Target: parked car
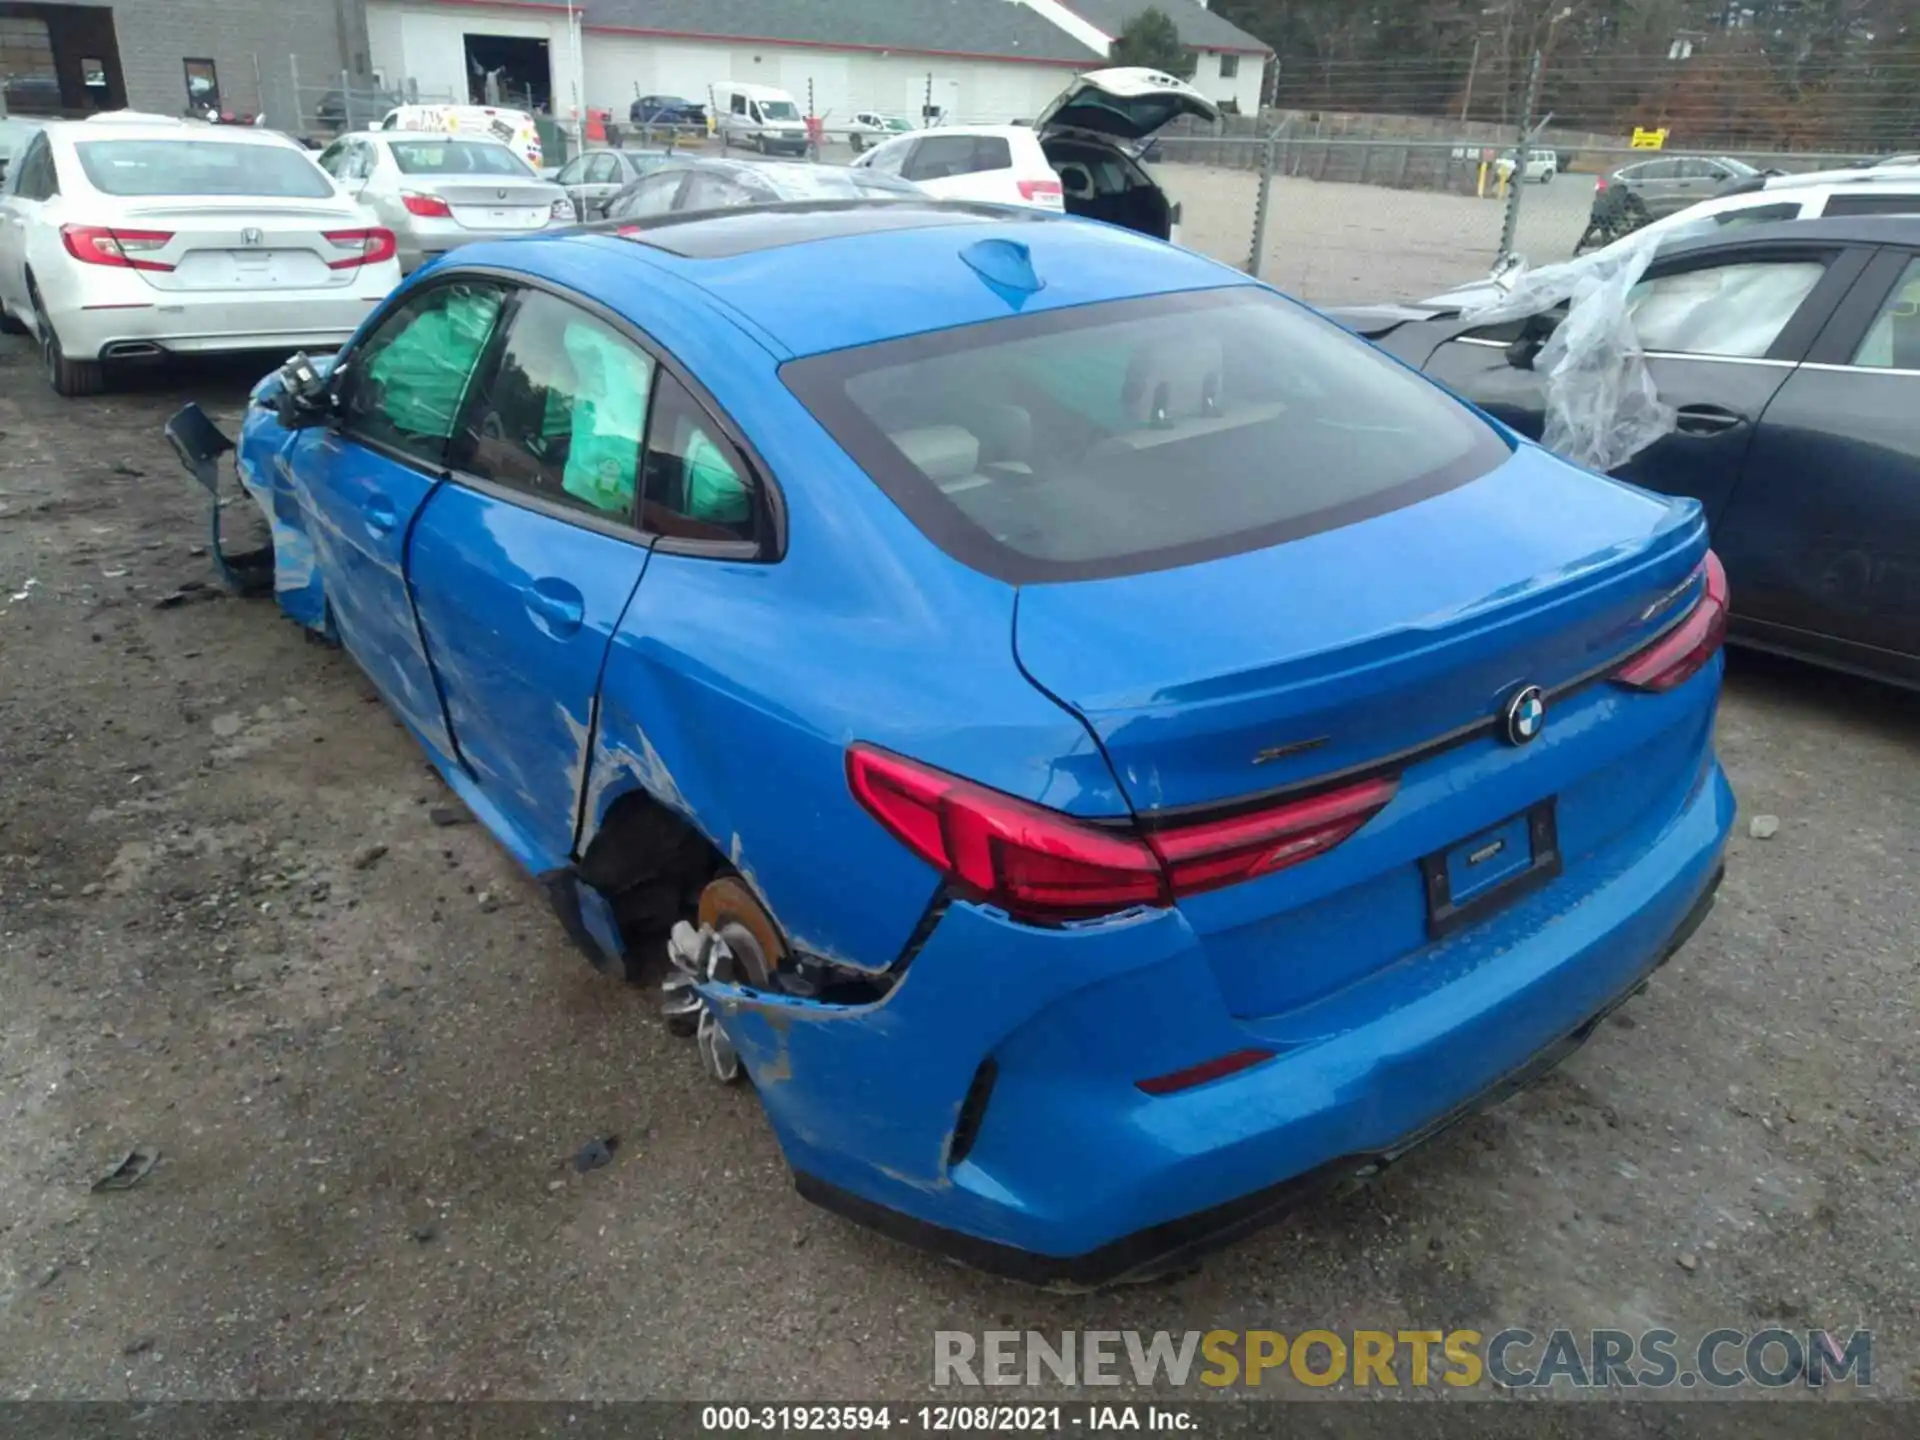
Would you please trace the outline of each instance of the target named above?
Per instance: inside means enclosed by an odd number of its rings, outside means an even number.
[[[846,128],[848,142],[855,155],[882,139],[909,132],[913,127],[906,119],[881,112],[868,110],[855,113]]]
[[[315,108],[314,115],[317,127],[331,134],[368,127],[408,103],[401,93],[378,90],[358,90],[346,91],[336,89],[325,92]]]
[[[530,112],[493,106],[406,104],[384,115],[376,128],[387,131],[423,131],[496,141],[510,147],[537,175],[543,168],[543,148],[538,122]]]
[[[1533,148],[1527,152],[1523,176],[1523,181],[1549,184],[1562,167],[1558,151],[1548,148]],[[1496,162],[1496,169],[1501,179],[1511,179],[1514,168],[1513,156],[1503,155]]]
[[[1575,245],[1576,256],[1591,243],[1609,243],[1637,231],[1666,231],[1710,222],[1721,228],[1789,219],[1866,214],[1914,214],[1920,193],[1920,167],[1891,167],[1882,169],[1849,168],[1778,176],[1755,176],[1729,186],[1724,193],[1673,212],[1656,222],[1632,203],[1630,192],[1599,183],[1588,228]]]
[[[616,149],[597,149],[585,152],[569,161],[554,178],[566,191],[582,218],[591,219],[604,214],[609,200],[637,180],[674,161],[676,157],[672,152]]]
[[[1081,74],[1039,116],[1033,126],[947,126],[900,135],[857,157],[855,166],[902,176],[938,197],[1030,205],[1115,224],[1162,239],[1177,239],[1178,208],[1126,148],[1146,141],[1181,114],[1216,119],[1219,109],[1196,89],[1172,76],[1142,67],[1120,67]]]
[[[783,153],[797,156],[807,151],[808,135],[804,116],[790,94],[774,87],[737,83],[716,83],[710,87],[709,109],[724,149],[737,145],[765,154]]]
[[[706,109],[701,104],[675,96],[658,95],[637,97],[629,107],[629,122],[636,126],[696,127],[703,131],[706,127]]]
[[[185,124],[96,123],[52,123],[29,138],[0,188],[0,323],[36,336],[49,383],[61,395],[86,395],[102,389],[107,362],[215,352],[336,348],[399,280],[395,237],[337,189],[306,151],[272,132]]]
[[[1734,640],[1906,685],[1920,685],[1920,434],[1912,403],[1920,377],[1920,217],[1872,216],[1764,224],[1678,238],[1660,250],[1629,298],[1635,331],[1662,399],[1679,411],[1678,427],[1617,472],[1650,490],[1700,500],[1732,583]],[[1560,317],[1479,325],[1451,309],[1346,312],[1355,329],[1527,436],[1541,435],[1546,407],[1543,379],[1531,362]]]
[[[1627,165],[1598,178],[1596,190],[1622,192],[1618,197],[1625,207],[1650,219],[1657,219],[1719,194],[1726,186],[1760,177],[1762,172],[1745,162],[1731,157],[1664,156]]]
[[[402,272],[407,274],[452,249],[479,239],[508,238],[575,223],[579,216],[564,187],[540,178],[515,152],[499,142],[443,134],[377,131],[340,138],[322,152],[318,163],[396,235]]]
[[[899,178],[831,165],[675,155],[669,163],[623,189],[603,207],[605,218],[627,221],[679,212],[702,211],[793,202],[925,197],[921,188]]]
[[[1149,1274],[1264,1221],[1315,1183],[1367,1175],[1470,1109],[1535,1077],[1586,1037],[1683,942],[1710,906],[1735,805],[1712,749],[1725,588],[1698,507],[1583,472],[1510,435],[1400,364],[1232,268],[1122,230],[1029,211],[923,201],[747,210],[464,249],[386,301],[331,369],[301,361],[258,387],[238,441],[237,473],[274,522],[282,610],[346,647],[453,788],[552,897],[572,935],[611,971],[670,954],[667,1011],[719,1079],[751,1077],[803,1195],[977,1265],[1067,1285]],[[202,483],[229,442],[190,410],[170,428]]]

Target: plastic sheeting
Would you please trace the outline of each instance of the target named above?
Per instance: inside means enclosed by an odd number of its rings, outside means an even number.
[[[1546,406],[1542,444],[1571,461],[1603,473],[1616,469],[1676,427],[1676,410],[1661,399],[1633,324],[1628,298],[1660,246],[1674,237],[1671,233],[1642,233],[1578,259],[1521,273],[1502,298],[1462,310],[1462,318],[1485,324],[1543,315],[1565,302],[1570,308],[1535,359],[1534,370],[1543,377]]]

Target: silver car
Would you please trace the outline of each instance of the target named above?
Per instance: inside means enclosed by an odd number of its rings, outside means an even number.
[[[319,158],[320,165],[397,235],[402,271],[408,273],[443,253],[473,241],[521,236],[574,223],[578,217],[573,203],[561,186],[540,178],[511,148],[499,142],[461,135],[384,130],[344,136],[330,144]]]
[[[565,189],[583,219],[598,218],[604,214],[608,202],[624,188],[674,160],[676,156],[665,150],[594,149],[576,156],[554,176],[555,182]]]

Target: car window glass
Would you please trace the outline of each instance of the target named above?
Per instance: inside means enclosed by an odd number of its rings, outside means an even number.
[[[1718,228],[1736,228],[1744,226],[1797,218],[1800,213],[1800,205],[1797,201],[1751,206],[1723,211],[1712,217]]]
[[[620,177],[620,168],[617,159],[613,155],[601,153],[592,157],[587,171],[588,183],[600,184],[607,183],[616,183]]]
[[[863,161],[864,167],[884,174],[901,175],[909,154],[915,147],[916,141],[909,139],[887,143],[875,148]]]
[[[911,161],[901,170],[904,177],[914,181],[935,180],[990,169],[1006,168],[1011,164],[1009,148],[1004,138],[958,135],[922,137],[915,149]]]
[[[643,350],[601,321],[568,302],[545,292],[526,292],[514,310],[496,371],[469,413],[457,455],[460,469],[548,500],[622,520],[632,519],[654,361]]]
[[[576,157],[565,166],[556,177],[556,183],[563,185],[572,185],[582,183],[586,164],[586,157]]]
[[[1852,362],[1858,366],[1920,371],[1920,259],[1910,263],[1856,352]]]
[[[1370,507],[1390,508],[1503,463],[1510,452],[1492,429],[1445,392],[1319,316],[1249,286],[1221,292],[1073,307],[789,362],[781,376],[868,474],[938,541],[1054,565],[1130,566],[1143,557],[1185,547],[1267,543],[1276,532],[1310,533]]]
[[[344,161],[349,149],[345,142],[335,142],[318,157],[317,163],[325,170],[336,178],[342,178]]]
[[[635,219],[668,213],[674,209],[676,196],[684,178],[683,173],[678,171],[649,177],[630,186],[619,194],[609,207],[609,217],[619,219]]]
[[[455,281],[407,298],[351,355],[346,364],[341,407],[344,428],[357,438],[397,448],[434,464],[443,460],[467,388],[502,306],[502,289],[488,282]]]
[[[1843,193],[1830,196],[1822,213],[1826,216],[1882,215],[1887,214],[1920,214],[1920,192],[1891,193],[1877,191],[1872,193]]]
[[[196,135],[187,139],[87,140],[74,146],[81,167],[92,187],[106,195],[130,197],[197,196],[248,196],[316,199],[334,196],[336,190],[302,150],[290,146],[216,141]]]
[[[1760,261],[1701,268],[1642,280],[1629,294],[1628,311],[1641,345],[1647,350],[1714,356],[1757,358],[1764,356],[1824,273],[1824,264],[1817,261]]]
[[[730,99],[730,105],[731,113],[744,116],[747,112],[746,96],[735,92]]]
[[[704,210],[736,207],[751,204],[754,197],[744,186],[725,176],[709,171],[697,171],[691,176],[681,208],[689,210]]]
[[[15,193],[22,199],[41,201],[51,199],[59,193],[56,168],[54,164],[50,145],[44,136],[37,136],[29,145],[23,159]]]
[[[448,136],[389,141],[388,149],[402,174],[444,175],[480,175],[489,177],[532,178],[533,171],[505,145]]]
[[[649,426],[645,467],[643,526],[653,533],[681,538],[730,540],[754,538],[754,507],[749,467],[712,418],[679,381],[663,373]]]

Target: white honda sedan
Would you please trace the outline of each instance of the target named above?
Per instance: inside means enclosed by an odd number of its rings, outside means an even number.
[[[98,119],[45,125],[13,156],[0,192],[0,329],[30,332],[38,341],[50,385],[63,396],[93,394],[103,387],[106,364],[185,354],[338,349],[400,279],[395,237],[334,183],[295,142],[275,133],[161,120]]]

